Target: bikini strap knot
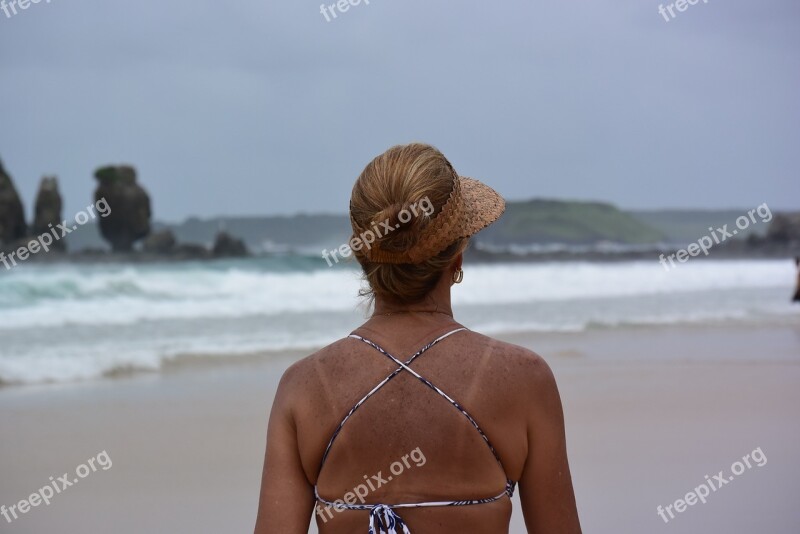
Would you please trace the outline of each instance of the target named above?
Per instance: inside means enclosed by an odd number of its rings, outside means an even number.
[[[370,513],[369,534],[410,534],[410,531],[400,516],[396,514],[390,506],[383,504],[378,504],[373,506]]]

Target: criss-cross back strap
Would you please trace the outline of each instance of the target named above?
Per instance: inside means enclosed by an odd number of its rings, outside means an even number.
[[[421,348],[407,360],[404,364],[392,356],[389,357],[401,365],[387,376],[352,407],[339,424],[331,437],[323,455],[320,466],[320,473],[325,463],[334,442],[345,424],[361,405],[403,370],[403,366],[410,365],[416,358],[420,356],[430,348],[451,335],[463,330],[467,330],[464,326],[450,331],[438,337]],[[383,353],[389,355],[381,348],[362,337],[351,334],[349,337],[357,338],[370,344],[375,347]]]
[[[350,337],[361,340],[374,348],[396,363],[399,367],[395,373],[405,370],[448,401],[449,403],[463,414],[478,432],[491,451],[500,467],[503,468],[500,458],[487,436],[474,419],[460,404],[431,382],[409,367],[410,361],[406,363],[402,362],[372,341],[355,334],[350,334]]]

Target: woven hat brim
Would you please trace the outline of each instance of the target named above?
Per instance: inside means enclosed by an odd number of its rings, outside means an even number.
[[[422,230],[424,235],[416,245],[408,250],[399,252],[381,250],[379,246],[373,247],[363,253],[369,261],[378,263],[413,264],[421,263],[438,254],[459,239],[470,237],[497,220],[505,211],[505,201],[495,190],[475,179],[459,176],[449,200],[438,214],[434,216],[431,225]],[[362,231],[350,216],[355,237]]]
[[[460,181],[464,212],[461,223],[460,235],[457,237],[470,237],[499,219],[504,212],[506,205],[505,201],[495,190],[476,179],[460,176]]]

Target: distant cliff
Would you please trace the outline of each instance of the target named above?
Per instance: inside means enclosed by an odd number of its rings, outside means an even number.
[[[540,199],[535,199],[524,202],[508,202],[506,211],[500,219],[479,234],[481,242],[487,242],[496,245],[525,245],[558,243],[568,245],[590,245],[606,242],[628,245],[637,245],[660,242],[666,239],[666,234],[610,204],[597,202],[576,202]]]

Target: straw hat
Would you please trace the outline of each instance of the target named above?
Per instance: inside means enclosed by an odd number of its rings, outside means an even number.
[[[371,247],[362,248],[361,252],[369,262],[396,264],[416,264],[421,263],[435,256],[459,239],[471,236],[497,220],[505,210],[505,201],[496,191],[476,179],[459,176],[454,172],[453,188],[448,199],[439,212],[435,214],[421,231],[418,239],[412,247],[402,252],[382,250],[378,241]],[[358,225],[351,215],[350,219],[355,238],[372,230]]]

